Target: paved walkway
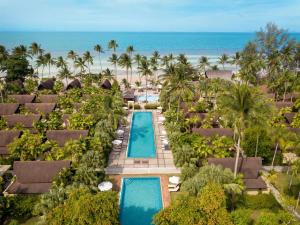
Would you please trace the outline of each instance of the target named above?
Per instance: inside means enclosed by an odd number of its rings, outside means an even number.
[[[160,112],[157,110],[140,110],[143,111],[151,111],[153,114],[153,119],[155,136],[156,148],[156,157],[152,158],[127,158],[126,154],[127,154],[128,139],[129,137],[131,120],[132,116],[132,112],[130,111],[127,117],[129,124],[124,130],[125,131],[122,145],[120,150],[114,149],[110,154],[107,170],[106,171],[107,174],[179,174],[181,169],[177,169],[174,164],[173,159],[172,150],[162,150],[162,145],[160,136],[162,135],[161,131],[164,129],[162,123],[158,121],[158,117],[161,116]]]

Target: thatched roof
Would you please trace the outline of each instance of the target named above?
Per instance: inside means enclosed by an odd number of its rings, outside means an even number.
[[[10,115],[16,113],[17,109],[18,111],[19,105],[18,103],[17,103],[0,103],[0,115]]]
[[[292,123],[294,118],[296,114],[297,113],[285,113],[284,116],[286,119],[287,123],[291,124]]]
[[[293,107],[294,104],[291,102],[275,102],[275,104],[276,108],[280,110],[280,109],[288,107]]]
[[[54,179],[63,168],[69,168],[71,165],[71,161],[15,161],[13,167],[13,171],[16,176],[16,181],[11,184],[5,191],[6,193],[13,194],[37,194],[44,193],[48,192]]]
[[[21,132],[20,131],[4,130],[2,131],[0,131],[0,155],[5,155],[9,154],[7,147],[15,138],[19,138],[21,134]]]
[[[247,189],[266,189],[267,187],[265,183],[266,182],[263,182],[259,176],[259,172],[262,168],[262,159],[259,157],[248,157],[244,158],[240,157],[238,163],[238,173],[242,173]],[[209,164],[220,165],[224,168],[227,168],[233,171],[234,171],[234,167],[236,158],[232,157],[228,158],[208,158],[208,162]]]
[[[105,89],[111,89],[112,86],[109,80],[107,78],[101,85],[102,88]]]
[[[224,79],[227,80],[231,80],[233,73],[231,70],[209,70],[205,72],[206,77],[211,79],[218,78]]]
[[[49,130],[46,132],[46,136],[48,140],[52,140],[57,142],[60,147],[64,146],[66,142],[67,142],[70,140],[76,140],[82,137],[82,138],[87,137],[88,133],[88,130]]]
[[[222,136],[233,137],[234,134],[233,129],[229,128],[194,128],[193,127],[192,132],[200,135],[206,137],[210,137],[216,135]]]
[[[44,89],[48,90],[52,90],[54,86],[55,82],[55,80],[53,79],[49,79],[45,81],[42,81],[38,86],[38,90],[46,90]]]
[[[18,103],[20,104],[31,103],[33,102],[36,96],[34,95],[8,95],[8,97],[12,99]]]
[[[55,109],[56,105],[55,103],[26,103],[25,106],[25,108],[29,110],[30,112],[38,114],[39,113],[49,114],[51,112]]]
[[[133,89],[129,89],[123,92],[123,99],[127,101],[134,101],[135,99],[135,94],[134,96],[135,90]]]
[[[26,115],[17,114],[15,115],[7,115],[3,116],[6,121],[7,121],[8,127],[12,128],[13,127],[17,125],[17,124],[21,124],[22,125],[26,128],[33,128],[33,124],[37,122],[41,119],[41,115],[36,114],[32,114]]]
[[[58,95],[41,95],[40,97],[39,95],[40,102],[43,103],[57,103],[58,101]]]
[[[77,79],[74,80],[68,84],[66,88],[67,90],[75,88],[81,88],[81,84],[79,80]]]

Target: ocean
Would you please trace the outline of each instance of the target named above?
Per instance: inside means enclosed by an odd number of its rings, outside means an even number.
[[[216,63],[218,56],[224,53],[231,55],[238,51],[242,50],[247,43],[255,38],[255,33],[220,33],[216,32],[212,33],[200,32],[189,33],[173,32],[0,32],[0,45],[3,45],[10,49],[20,44],[29,45],[33,42],[39,43],[46,52],[50,52],[54,57],[61,56],[66,56],[69,50],[73,50],[79,54],[88,50],[95,56],[94,63],[92,70],[96,70],[99,64],[97,54],[93,49],[96,44],[100,44],[106,50],[103,56],[103,66],[112,68],[110,64],[107,62],[107,58],[111,55],[111,51],[107,50],[107,43],[112,39],[116,40],[119,46],[116,53],[121,54],[129,45],[133,45],[136,53],[146,55],[150,55],[155,51],[159,51],[161,55],[172,53],[175,55],[181,53],[186,54],[192,64],[196,64],[200,56],[208,56],[211,63]],[[300,42],[300,33],[292,33],[289,35]]]

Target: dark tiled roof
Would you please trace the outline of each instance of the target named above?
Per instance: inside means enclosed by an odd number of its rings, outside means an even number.
[[[13,114],[18,110],[19,106],[19,104],[17,103],[0,103],[0,115],[9,115]]]
[[[75,140],[80,138],[81,137],[87,137],[88,133],[88,130],[48,130],[46,133],[47,139],[50,140],[56,141],[60,147],[64,146],[65,143],[70,140]]]
[[[229,128],[194,128],[193,127],[192,132],[198,134],[202,136],[208,137],[216,135],[222,136],[233,137],[234,131],[233,133],[233,129]]]
[[[13,127],[18,124],[20,124],[24,126],[26,128],[33,128],[33,123],[37,122],[41,119],[41,115],[36,114],[22,115],[21,114],[19,115],[15,114],[17,115],[7,115],[3,116],[6,121],[7,121],[8,125],[8,127],[12,128]]]
[[[102,84],[101,87],[104,89],[111,89],[112,86],[109,80],[106,79]]]
[[[31,103],[33,102],[36,96],[34,95],[8,95],[8,97],[14,100],[18,103],[20,104]]]
[[[262,189],[267,189],[267,186],[263,179],[260,177],[256,178],[258,179],[243,179],[246,187],[247,187],[248,190],[255,189],[253,190]]]
[[[233,74],[234,73],[230,70],[209,70],[205,72],[206,77],[209,78],[213,79],[214,78],[221,78],[227,80],[231,80],[231,78]]]
[[[284,116],[289,124],[291,124],[293,120],[294,116],[295,118],[296,113],[285,113]]]
[[[13,166],[14,170],[14,174],[15,174],[17,178],[15,182],[7,188],[6,192],[12,194],[32,194],[43,193],[48,192],[52,182],[56,175],[64,168],[69,168],[72,162],[69,161],[15,161]]]
[[[7,147],[14,139],[20,137],[21,133],[20,131],[15,131],[9,130],[7,131],[3,130],[5,131],[0,131],[0,155],[5,155],[9,154]]]
[[[55,82],[55,80],[53,79],[48,79],[48,80],[41,82],[38,86],[38,90],[43,90],[47,89],[48,90],[52,90],[54,86]]]
[[[48,114],[54,110],[56,106],[56,104],[54,103],[26,103],[25,106],[25,108],[29,110],[32,113],[41,113]]]
[[[66,89],[68,90],[74,88],[81,88],[81,84],[79,80],[77,79],[74,80],[68,84],[67,88]]]
[[[293,103],[291,102],[275,102],[275,105],[277,109],[280,109],[288,107],[293,107]]]
[[[123,98],[126,100],[134,100],[135,98],[135,94],[134,96],[135,90],[133,89],[128,89],[130,90],[125,90],[127,91],[123,92]]]
[[[39,98],[42,104],[43,103],[57,103],[58,101],[58,95],[41,95]]]

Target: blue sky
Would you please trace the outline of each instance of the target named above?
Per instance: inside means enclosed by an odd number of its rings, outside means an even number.
[[[257,30],[268,22],[274,22],[281,27],[288,29],[292,31],[300,32],[300,0],[0,0],[0,30],[19,31],[128,31],[221,31],[251,32]]]

